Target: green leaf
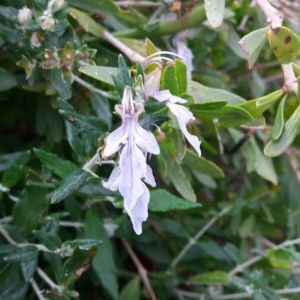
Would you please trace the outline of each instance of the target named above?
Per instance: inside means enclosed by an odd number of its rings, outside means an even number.
[[[256,169],[257,163],[257,153],[256,153],[254,144],[250,140],[255,138],[252,137],[251,139],[244,143],[244,144],[240,149],[241,152],[245,160],[246,164],[246,169],[247,173],[250,173]],[[228,130],[235,143],[239,143],[245,136],[242,132],[236,129],[230,128]]]
[[[287,97],[283,97],[278,107],[272,130],[272,140],[276,140],[281,136],[284,126],[284,109],[285,101]]]
[[[270,46],[272,50],[276,56],[282,64],[286,64],[290,63],[298,56],[300,47],[300,41],[297,35],[292,31],[288,28],[282,26],[269,30],[268,35]]]
[[[37,230],[33,231],[33,233],[38,240],[50,250],[56,250],[60,248],[61,242],[58,236],[57,231],[55,234],[44,230]]]
[[[187,177],[182,168],[178,159],[170,154],[171,153],[161,152],[162,157],[165,161],[167,167],[168,175],[179,194],[187,200],[194,202],[196,202],[197,198],[191,185],[190,182]]]
[[[112,115],[109,103],[109,100],[105,97],[104,96],[97,93],[93,93],[91,101],[92,101],[92,105],[99,118],[107,124],[108,128],[110,128],[112,124]]]
[[[20,198],[14,207],[13,214],[13,219],[16,225],[20,226],[24,230],[25,234],[31,233],[38,225],[41,221],[47,207],[47,204],[45,190],[34,187],[29,187],[22,192]]]
[[[14,8],[15,7],[4,6],[0,6],[0,14],[1,18],[3,18],[9,21],[15,22],[19,22],[18,19],[18,9]]]
[[[202,111],[206,111],[215,110],[219,109],[227,105],[227,101],[221,100],[214,100],[210,102],[200,103],[198,103],[194,106],[198,109]]]
[[[90,266],[93,260],[93,259],[97,252],[97,247],[93,247],[88,250],[82,250],[77,247],[76,247],[73,253],[72,257],[67,260],[64,265],[64,286],[69,286],[75,282]]]
[[[149,56],[159,51],[159,50],[152,42],[149,38],[146,38],[145,43],[145,47],[147,56]]]
[[[77,240],[67,241],[62,244],[62,248],[69,248],[73,249],[77,248],[81,250],[88,250],[94,247],[95,247],[99,246],[102,242],[103,241],[92,239],[75,239]]]
[[[168,90],[172,93],[171,94],[178,96],[179,95],[179,91],[178,80],[176,76],[176,71],[175,66],[174,64],[170,64],[164,68],[161,78],[161,88],[164,90]]]
[[[17,83],[14,77],[9,72],[2,68],[0,68],[0,92],[3,91],[9,90],[10,89],[17,85]]]
[[[119,9],[118,7],[113,1],[109,0],[100,0],[102,1],[94,0],[87,0],[83,2],[84,1],[78,0],[68,0],[68,3],[72,6],[74,6],[88,11],[92,13],[114,15],[118,13]]]
[[[87,14],[76,9],[72,8],[70,11],[70,15],[80,24],[85,31],[97,37],[103,38],[104,29],[94,20],[88,15]],[[75,2],[77,0],[70,0]],[[77,1],[80,3],[83,1]],[[82,4],[85,6],[85,3]],[[69,0],[67,1],[71,2]],[[95,11],[92,12],[95,13]],[[103,13],[102,11],[101,14]]]
[[[222,170],[216,165],[212,162],[207,160],[203,157],[200,157],[193,152],[189,150],[187,150],[186,154],[183,160],[183,163],[187,165],[191,168],[202,173],[209,175],[212,177],[217,178],[224,178],[224,174]]]
[[[35,272],[37,267],[38,260],[37,258],[30,261],[24,262],[20,262],[20,265],[21,271],[23,275],[24,280],[28,282],[33,276]]]
[[[0,156],[0,172],[7,170],[13,165],[16,160],[20,159],[22,160],[22,164],[24,164],[27,162],[23,162],[23,158],[27,158],[30,153],[30,151],[25,151],[23,152],[17,152]],[[16,162],[19,163],[19,162],[20,161]]]
[[[119,300],[140,300],[141,296],[140,282],[140,278],[139,277],[135,277],[132,279],[125,285],[120,294]]]
[[[25,283],[21,273],[19,269],[19,265],[17,264],[7,264],[2,267],[2,268],[0,272],[0,280],[1,284],[0,293],[0,299],[18,300],[22,299],[26,299],[26,294],[28,287],[28,283]]]
[[[299,254],[291,250],[287,249],[271,249],[266,251],[267,254],[267,258],[272,266],[275,268],[282,269],[291,269],[293,261],[294,262],[299,262]]]
[[[278,184],[278,179],[277,174],[274,168],[273,162],[272,162],[271,158],[265,156],[262,152],[257,144],[253,138],[251,142],[255,148],[257,161],[256,168],[256,172],[262,177],[276,185]]]
[[[216,271],[212,272],[209,272],[198,275],[193,276],[188,279],[188,282],[191,284],[200,284],[219,285],[228,285],[231,281],[231,276],[225,272],[221,271]]]
[[[243,108],[243,109],[248,111],[253,117],[254,118],[258,117],[265,111],[279,100],[283,94],[283,90],[281,89],[265,96],[261,97],[251,100],[248,101],[238,105],[238,107]]]
[[[81,66],[79,69],[80,72],[84,73],[84,74],[100,81],[106,83],[110,85],[114,85],[114,82],[112,78],[112,75],[117,76],[118,69],[113,67],[97,66]]]
[[[86,182],[90,175],[88,173],[81,169],[77,169],[68,176],[64,178],[59,187],[54,193],[51,198],[51,203],[53,204],[57,203],[61,201],[81,188]]]
[[[140,118],[139,123],[143,128],[149,131],[152,131],[156,129],[157,127],[155,126],[159,126],[170,119],[166,114],[142,114],[144,115]]]
[[[14,262],[22,262],[26,263],[37,259],[39,253],[38,249],[34,246],[23,246],[25,247],[17,248],[15,249],[12,254],[9,255],[4,258],[5,261]]]
[[[224,90],[207,87],[197,82],[192,81],[188,81],[187,93],[192,94],[195,99],[196,103],[204,103],[213,101],[218,100],[226,101],[231,105],[235,105],[240,104],[245,102],[246,101],[242,98],[229,92]]]
[[[87,116],[76,113],[75,113],[71,111],[61,109],[60,108],[59,113],[63,115],[69,123],[82,133],[86,133],[90,137],[96,141],[103,136],[108,129],[108,128],[107,124],[100,119],[96,117],[92,116]]]
[[[193,174],[199,182],[203,184],[205,186],[209,188],[215,189],[217,188],[217,184],[215,180],[210,176],[203,173],[199,172],[195,170],[193,170]]]
[[[173,128],[173,131],[172,131],[175,144],[175,145],[177,152],[177,157],[181,160],[183,159],[186,153],[187,149],[185,138],[181,130],[179,129]]]
[[[213,28],[219,27],[222,24],[224,15],[225,7],[225,0],[204,0],[206,16],[210,24]]]
[[[189,201],[187,201],[181,198],[175,196],[169,193],[168,191],[160,189],[158,189],[150,192],[150,194],[149,211],[156,212],[164,212],[174,210],[179,210],[197,208],[201,207],[201,204]]]
[[[111,76],[116,87],[116,89],[121,99],[123,96],[123,92],[125,87],[127,86],[132,87],[133,85],[132,79],[124,58],[121,54],[119,54],[118,59],[118,65],[117,76],[116,76],[112,74]]]
[[[66,100],[71,98],[72,96],[72,87],[71,83],[67,80],[64,80],[63,78],[61,69],[52,69],[51,72],[51,82],[52,86],[54,89],[62,99]]]
[[[27,151],[22,153],[22,155],[15,160],[8,170],[5,171],[2,178],[2,182],[1,182],[3,186],[10,188],[16,184],[21,178],[23,174],[23,168],[25,164],[29,161],[30,157],[30,151]]]
[[[267,39],[267,38],[269,27],[259,29],[251,32],[242,38],[240,42],[239,43],[240,46],[246,54],[248,58],[248,64],[250,69],[253,67]]]
[[[281,136],[276,140],[272,140],[268,143],[264,149],[264,153],[268,156],[273,157],[281,155],[292,143],[299,132],[300,128],[300,104],[285,124]]]
[[[236,29],[232,26],[227,23],[226,25],[227,29],[227,36],[226,43],[229,48],[240,58],[245,59],[247,59],[247,56],[239,46],[238,44],[240,40],[240,37],[236,31]]]
[[[190,111],[194,114],[194,116],[201,119],[202,118],[219,118],[219,122],[220,126],[225,127],[235,127],[248,122],[252,121],[253,119],[252,115],[242,108],[237,106],[229,105],[223,106],[217,109],[209,110],[205,110],[207,109],[202,110],[202,104],[200,104],[196,103],[189,106]]]
[[[60,177],[63,178],[67,176],[78,168],[75,164],[70,161],[65,160],[60,158],[56,155],[52,153],[47,152],[41,149],[34,148],[34,152],[40,160],[44,166],[54,173],[55,174]]]
[[[113,256],[112,247],[109,239],[101,221],[93,211],[89,210],[86,215],[85,222],[84,233],[85,231],[84,237],[103,241],[100,252],[98,251],[93,261],[93,268],[102,285],[104,288],[114,300],[118,299],[118,293],[117,272],[116,267]]]

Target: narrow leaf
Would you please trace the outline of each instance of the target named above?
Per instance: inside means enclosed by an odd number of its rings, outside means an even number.
[[[85,237],[103,241],[103,244],[101,246],[101,250],[98,251],[94,259],[92,264],[94,270],[102,285],[109,294],[113,300],[118,299],[118,293],[117,272],[116,267],[113,256],[111,244],[106,232],[101,221],[93,211],[89,210],[86,215],[85,222]]]
[[[287,97],[283,97],[278,107],[274,123],[272,130],[272,140],[277,140],[280,136],[282,133],[284,126],[284,108],[285,102]]]
[[[68,176],[61,182],[60,186],[54,193],[51,198],[51,202],[52,204],[57,203],[61,201],[78,190],[85,184],[87,180],[90,175],[88,173],[81,169],[77,169]]]
[[[41,149],[34,148],[34,151],[37,156],[46,168],[47,168],[55,174],[60,177],[63,178],[67,176],[78,168],[75,164],[69,161],[61,159],[56,155],[52,153],[47,152]]]
[[[277,156],[281,155],[292,143],[299,132],[300,128],[300,104],[298,107],[291,116],[285,124],[281,136],[276,140],[271,140],[266,146],[264,150],[264,153],[268,156],[274,157]]]
[[[193,202],[184,200],[184,199],[177,197],[169,193],[168,191],[160,189],[155,190],[150,192],[150,196],[149,211],[156,212],[164,212],[174,210],[179,210],[197,208],[201,207],[202,206],[198,203]]]
[[[188,280],[190,284],[200,284],[219,285],[217,284],[225,285],[229,284],[231,282],[231,278],[230,275],[225,272],[221,271],[216,271],[212,272],[209,272],[198,275],[193,276],[188,279],[190,280]]]

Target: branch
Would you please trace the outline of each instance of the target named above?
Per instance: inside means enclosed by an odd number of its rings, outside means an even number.
[[[232,206],[229,206],[225,208],[220,212],[200,229],[193,238],[192,237],[189,241],[176,257],[174,259],[171,263],[170,268],[174,268],[182,258],[187,252],[197,241],[216,221],[230,210]]]
[[[151,300],[157,300],[156,296],[152,288],[151,284],[147,275],[147,271],[141,263],[138,258],[135,254],[133,250],[126,240],[122,238],[123,239],[121,239],[125,247],[131,258],[138,270],[138,272],[146,288]]]
[[[63,287],[61,286],[59,286],[52,281],[52,280],[41,268],[37,267],[36,271],[39,276],[51,287],[49,288],[56,290],[61,293],[62,291],[63,293]]]
[[[264,258],[264,255],[260,256],[261,255],[258,255],[243,263],[237,266],[231,271],[228,273],[232,276],[238,273],[243,272],[245,269],[259,261],[263,258]],[[296,238],[298,239],[290,240],[286,241],[272,248],[275,249],[280,249],[288,247],[294,245],[300,244],[300,238]]]
[[[45,300],[47,299],[43,296],[42,292],[33,278],[31,278],[30,282],[33,289],[36,295],[39,300]]]
[[[104,30],[103,34],[103,38],[119,50],[130,59],[133,63],[140,62],[141,62],[145,60],[145,57],[134,51],[119,40],[107,31]]]

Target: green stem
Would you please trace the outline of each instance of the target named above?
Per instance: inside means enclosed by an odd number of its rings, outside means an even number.
[[[226,207],[213,218],[200,229],[194,237],[189,240],[189,241],[185,246],[175,258],[171,263],[170,268],[174,268],[182,258],[187,252],[207,230],[213,226],[216,221],[229,211],[232,207],[231,204],[230,206]]]
[[[173,20],[169,22],[163,23],[158,23],[158,27],[148,33],[143,30],[139,29],[132,29],[115,33],[114,36],[118,37],[137,38],[142,38],[146,35],[150,37],[163,35],[170,34],[174,34],[187,29],[195,27],[201,24],[206,18],[205,10],[204,7],[204,3],[193,8],[188,15],[186,15],[179,19]]]

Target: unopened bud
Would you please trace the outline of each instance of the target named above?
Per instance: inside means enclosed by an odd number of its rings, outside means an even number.
[[[52,13],[54,13],[61,10],[62,9],[66,6],[66,4],[65,0],[53,0],[52,5]]]
[[[18,20],[20,24],[24,24],[27,23],[27,22],[32,20],[32,11],[28,8],[25,6],[23,8],[18,11]]]
[[[43,30],[48,31],[53,31],[55,27],[55,21],[52,17],[46,16],[42,16],[40,19],[40,25]]]
[[[30,41],[32,47],[39,48],[41,45],[41,43],[38,37],[38,33],[37,32],[33,32],[31,36]]]

